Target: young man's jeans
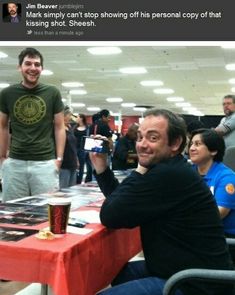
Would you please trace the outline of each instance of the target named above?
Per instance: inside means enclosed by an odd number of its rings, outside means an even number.
[[[3,191],[3,202],[27,196],[57,191],[59,188],[59,173],[54,160],[38,161],[28,161],[9,158],[3,162],[2,169]]]
[[[129,262],[121,271],[117,276],[112,283],[113,287],[99,293],[97,295],[162,295],[163,290],[166,280],[160,279],[161,278],[151,276],[146,268],[145,260],[140,260],[142,261],[137,261]],[[174,295],[183,295],[182,291],[177,290]]]

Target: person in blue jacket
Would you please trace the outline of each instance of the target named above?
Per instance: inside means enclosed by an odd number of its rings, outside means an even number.
[[[219,210],[220,215],[223,220],[225,234],[230,237],[235,237],[235,172],[222,163],[225,150],[225,146],[224,139],[215,131],[211,129],[200,129],[193,131],[189,143],[189,155],[194,167],[203,178],[214,196]]]

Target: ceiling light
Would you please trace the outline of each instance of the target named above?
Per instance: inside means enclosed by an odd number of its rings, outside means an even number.
[[[125,68],[121,68],[118,70],[122,73],[127,74],[140,74],[147,73],[147,70],[143,67],[127,67]]]
[[[174,104],[178,107],[191,107],[191,104],[187,102],[179,102]]]
[[[119,113],[117,113],[110,111],[111,116],[116,117],[120,117],[122,115]]]
[[[162,86],[164,83],[162,81],[156,80],[143,80],[145,81],[141,81],[140,84],[143,86]]]
[[[228,49],[235,49],[235,44],[233,43],[229,43],[231,44],[225,44],[221,46],[221,48]]]
[[[157,94],[170,94],[174,93],[174,90],[169,88],[161,88],[157,89],[154,89],[153,92]]]
[[[74,107],[83,107],[87,106],[83,103],[77,103],[75,102],[70,104]]]
[[[110,97],[112,98],[107,98],[106,101],[108,102],[112,102],[110,103],[115,102],[121,102],[124,100],[120,97]]]
[[[198,111],[197,108],[193,107],[183,107],[183,109],[182,107],[183,111],[194,112]]]
[[[1,88],[5,88],[11,85],[8,83],[0,83],[0,88],[3,89]]]
[[[83,83],[77,82],[65,82],[60,84],[62,85],[62,86],[71,88],[76,87],[82,87],[85,85]]]
[[[227,64],[225,67],[226,69],[230,71],[234,71],[235,69],[235,64]]]
[[[133,110],[136,111],[145,112],[146,110],[146,108],[144,107],[134,107]]]
[[[97,55],[109,55],[118,54],[122,52],[122,50],[118,47],[90,47],[92,48],[88,48],[87,50],[90,54]]]
[[[2,52],[0,52],[0,58],[4,58],[8,57],[8,55]]]
[[[194,111],[196,112],[192,112],[191,114],[197,116],[205,116],[205,114],[200,111]]]
[[[182,97],[170,97],[166,98],[168,100],[166,101],[175,102],[180,102],[184,101],[184,98]]]
[[[235,78],[232,78],[227,81],[231,84],[235,84]]]
[[[231,90],[231,92],[235,92],[235,87],[232,87]]]
[[[99,111],[102,110],[98,107],[87,107],[87,110],[90,111]]]
[[[53,72],[49,70],[42,70],[41,75],[46,76],[54,75],[53,74]]]
[[[124,107],[134,107],[137,105],[134,103],[122,103],[121,106]]]
[[[83,95],[87,94],[87,91],[82,89],[73,89],[75,90],[71,90],[68,92],[72,95]]]

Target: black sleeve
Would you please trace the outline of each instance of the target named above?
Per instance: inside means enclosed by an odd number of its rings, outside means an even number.
[[[202,196],[202,190],[204,190],[204,185],[199,177],[192,176],[191,168],[181,172],[177,169],[170,170],[162,165],[158,164],[143,175],[134,170],[122,183],[117,186],[112,186],[113,191],[107,189],[109,186],[109,179],[101,180],[106,184],[101,188],[106,197],[100,212],[101,222],[108,227],[113,228],[130,228],[154,221],[155,222],[164,222],[174,217],[180,219],[186,214],[190,214],[191,210],[194,210],[195,203],[199,203]]]

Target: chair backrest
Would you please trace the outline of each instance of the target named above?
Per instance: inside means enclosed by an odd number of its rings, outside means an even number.
[[[225,154],[223,159],[223,163],[229,167],[233,170],[235,171],[235,146],[231,146],[226,149]]]

